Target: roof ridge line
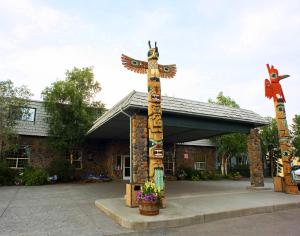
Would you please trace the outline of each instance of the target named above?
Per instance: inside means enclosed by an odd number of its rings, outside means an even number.
[[[194,102],[215,106],[223,108],[225,107],[226,109],[233,110],[240,110],[249,111],[253,113],[255,113],[255,112],[249,109],[244,108],[240,108],[232,107],[220,104],[206,102],[195,100],[190,99],[182,98],[167,96],[163,95],[162,98],[165,98],[174,99],[178,101],[179,100]],[[147,97],[147,93],[146,92],[142,92],[136,91],[136,93],[140,93],[146,95]],[[163,99],[162,100],[163,102]]]
[[[132,97],[136,92],[137,91],[133,90],[126,96],[116,104],[110,109],[97,119],[95,121],[93,124],[93,126],[88,130],[86,134],[88,134],[92,132],[98,127],[95,126],[98,126],[106,122],[102,122],[100,121],[104,119],[107,121],[108,119],[106,118],[111,118],[115,116],[121,112],[121,109],[119,109],[124,107],[123,104],[127,104],[128,105],[130,100]]]

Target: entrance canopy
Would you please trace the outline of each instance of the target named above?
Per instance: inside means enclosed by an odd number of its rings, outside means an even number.
[[[162,102],[164,137],[164,142],[174,143],[192,141],[207,138],[218,135],[237,132],[242,133],[249,133],[250,129],[268,124],[268,121],[253,111],[242,109],[232,108],[220,105],[213,104],[190,100],[164,96],[162,96]],[[147,99],[147,93],[133,91],[95,121],[93,126],[87,133],[87,138],[108,139],[129,139],[130,127],[130,116],[137,114],[142,114],[147,115],[147,110],[148,106]]]

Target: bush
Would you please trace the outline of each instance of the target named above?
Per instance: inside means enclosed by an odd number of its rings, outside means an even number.
[[[193,176],[197,175],[197,171],[192,168],[188,167],[180,167],[177,173],[177,175],[179,178],[180,179],[192,180]]]
[[[0,161],[0,185],[13,185],[16,173],[14,170],[10,169],[5,161]]]
[[[178,173],[178,177],[180,178],[183,176],[187,180],[199,181],[200,180],[218,180],[222,178],[222,175],[213,170],[209,171],[203,171],[195,170],[191,168],[187,167],[181,167],[177,173]]]
[[[27,167],[22,174],[20,174],[18,178],[20,179],[22,183],[28,186],[35,185],[42,185],[47,183],[48,181],[48,174],[45,170],[40,168],[37,168]]]
[[[229,179],[236,180],[240,180],[242,177],[239,172],[231,172],[227,175]]]
[[[49,168],[48,167],[48,172],[50,176],[57,175],[58,181],[67,182],[68,182],[74,179],[75,169],[70,163],[69,161],[61,159],[56,159],[52,161]]]
[[[241,176],[242,175],[244,177],[250,177],[250,170],[249,165],[245,164],[241,165],[238,165],[231,169],[231,172],[239,172]]]

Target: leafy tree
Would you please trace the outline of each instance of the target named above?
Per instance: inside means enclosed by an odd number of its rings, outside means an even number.
[[[294,146],[296,150],[295,151],[295,156],[300,157],[300,115],[295,115],[295,117],[293,119],[292,130],[293,142],[293,146]]]
[[[271,176],[275,175],[274,174],[274,168],[276,160],[280,157],[280,149],[279,145],[278,132],[276,119],[270,117],[270,124],[261,128],[260,129],[260,133],[259,131],[261,141],[262,149],[263,156],[268,157],[269,157],[270,162]]]
[[[72,160],[75,149],[80,149],[83,143],[85,134],[92,125],[93,121],[104,111],[104,103],[93,101],[94,96],[101,91],[100,85],[94,78],[92,68],[84,68],[80,69],[75,67],[72,71],[66,71],[66,76],[65,80],[60,80],[53,83],[42,92],[42,96],[44,101],[44,106],[49,116],[47,120],[49,127],[48,133],[49,135],[49,144],[52,149],[58,151],[67,151],[70,155],[70,159]]]
[[[212,141],[216,144],[217,148],[217,152],[220,157],[221,161],[221,169],[222,175],[227,175],[228,173],[228,162],[232,157],[241,155],[246,152],[247,145],[246,142],[246,134],[235,133],[233,134],[228,134],[219,136],[212,139]],[[217,95],[216,100],[209,99],[208,102],[211,103],[216,104],[223,105],[235,108],[239,108],[239,105],[231,98],[227,96],[224,96],[223,92],[219,92],[218,97]]]
[[[211,103],[221,105],[223,105],[234,108],[240,108],[240,107],[233,99],[228,96],[224,96],[223,92],[221,91],[216,98],[216,100],[210,99],[209,97],[208,102]]]
[[[24,115],[22,108],[27,107],[29,99],[32,94],[25,86],[16,87],[11,80],[6,80],[4,81],[0,81],[0,154],[7,149],[11,148],[13,144],[13,139],[16,135],[15,131],[14,129],[18,118],[22,115]]]

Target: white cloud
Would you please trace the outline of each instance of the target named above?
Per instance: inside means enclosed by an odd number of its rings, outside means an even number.
[[[299,36],[300,18],[299,11],[295,11],[298,4],[294,2],[285,3],[281,1],[269,3],[265,2],[262,4],[261,2],[247,6],[242,10],[232,17],[231,22],[221,33],[223,35],[219,35],[220,41],[220,48],[230,54],[235,54],[233,55],[260,53],[260,49],[267,52],[272,52],[275,45],[282,46],[281,42],[288,42],[295,34],[296,31]],[[284,47],[291,47],[293,46],[285,43]],[[276,50],[281,51],[280,47]]]
[[[60,38],[67,37],[73,32],[79,32],[82,30],[90,31],[90,25],[73,16],[68,15],[53,8],[43,5],[34,5],[32,1],[26,0],[0,1],[0,13],[9,26],[11,27],[0,30],[1,41],[6,42],[4,46],[2,45],[0,49],[7,49],[15,47],[34,44],[38,45],[43,43],[43,41],[53,40],[56,39],[56,43],[60,41]],[[72,35],[75,37],[78,35]]]
[[[272,63],[285,73],[290,73],[294,76],[283,82],[288,101],[287,110],[289,114],[300,113],[297,102],[299,82],[296,75],[300,74],[297,61],[300,54],[300,22],[299,5],[297,1],[286,4],[279,1],[269,5],[254,1],[249,4],[233,4],[229,7],[224,3],[216,1],[212,2],[193,3],[195,7],[181,3],[176,3],[171,7],[160,4],[149,9],[135,11],[131,8],[121,10],[117,18],[118,11],[112,18],[97,18],[77,16],[68,12],[68,9],[60,10],[40,2],[15,1],[0,1],[0,21],[5,22],[0,29],[0,79],[10,78],[18,84],[27,84],[35,94],[35,98],[39,100],[41,90],[58,78],[63,80],[65,71],[74,67],[94,66],[95,77],[101,84],[103,89],[99,96],[109,108],[134,89],[147,92],[146,75],[136,74],[123,68],[120,61],[120,54],[124,53],[141,60],[146,60],[147,40],[157,40],[161,55],[160,64],[178,63],[178,75],[170,80],[162,79],[162,93],[172,96],[204,101],[210,98],[215,98],[219,91],[224,91],[225,95],[234,98],[242,107],[253,110],[263,115],[274,116],[273,106],[271,102],[264,98],[263,81],[267,76],[265,63]],[[79,9],[80,12],[87,9]]]

